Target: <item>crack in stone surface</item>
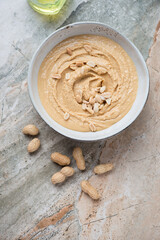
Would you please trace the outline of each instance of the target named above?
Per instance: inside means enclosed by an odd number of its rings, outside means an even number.
[[[25,55],[20,48],[16,46],[12,43],[11,45],[12,45],[14,49],[20,53],[26,60],[28,63],[30,61]]]
[[[142,203],[140,203],[134,204],[120,210],[119,212],[112,215],[107,216],[103,218],[101,218],[91,221],[87,223],[85,223],[81,226],[92,224],[90,223],[93,223],[104,220],[108,218],[111,218],[119,215],[120,212],[131,208],[145,203],[145,201]]]
[[[158,73],[159,73],[159,70],[154,68],[153,66],[149,65],[152,69]]]
[[[104,220],[108,218],[111,218],[118,215],[118,213],[116,214],[110,215],[103,218],[102,218],[88,222],[89,223],[84,223],[83,226],[86,225],[90,225],[88,224],[94,223],[99,221]]]

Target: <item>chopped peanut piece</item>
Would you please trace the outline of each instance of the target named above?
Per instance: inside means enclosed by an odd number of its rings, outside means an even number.
[[[61,74],[56,74],[52,75],[52,78],[57,79],[61,79]]]
[[[67,121],[70,117],[70,115],[67,111],[64,115],[64,120]]]
[[[70,55],[70,57],[73,53],[71,49],[69,48],[66,49],[68,55]]]

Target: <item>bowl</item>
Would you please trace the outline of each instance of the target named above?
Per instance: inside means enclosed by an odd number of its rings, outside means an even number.
[[[52,128],[61,134],[65,136],[76,140],[87,141],[92,141],[105,139],[110,137],[120,132],[129,126],[138,116],[141,112],[146,102],[149,91],[149,76],[147,67],[145,62],[141,54],[134,44],[125,37],[118,32],[112,28],[106,25],[101,23],[91,22],[80,22],[71,24],[57,30],[44,40],[35,53],[31,61],[29,69],[28,78],[28,82],[29,94],[32,102],[35,108],[44,121]],[[119,44],[128,54],[130,56],[136,67],[137,72],[138,76],[138,89],[136,98],[129,112],[119,121],[113,125],[106,129],[100,131],[94,132],[80,132],[71,130],[62,126],[53,120],[48,114],[45,110],[41,103],[38,91],[38,74],[41,63],[49,52],[54,47],[59,43],[69,37],[76,36],[76,35],[87,34],[99,35],[107,37],[113,40]]]

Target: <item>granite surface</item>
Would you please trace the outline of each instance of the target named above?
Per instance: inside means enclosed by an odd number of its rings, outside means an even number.
[[[103,0],[81,1],[68,1],[58,18],[44,17],[36,13],[27,5],[26,1],[19,0],[13,1],[7,0],[0,2],[1,19],[0,50],[0,164],[0,239],[4,240],[21,239],[69,239],[74,240],[78,239],[109,240],[160,240],[160,194],[159,190],[160,174],[159,150],[160,146],[159,137],[160,121],[160,64],[158,60],[160,53],[160,31],[158,25],[152,46],[154,32],[160,16],[160,1],[135,1],[123,0],[119,1]],[[77,142],[63,137],[47,126],[34,109],[29,98],[27,88],[27,75],[29,63],[34,52],[41,42],[58,27],[77,21],[84,21],[91,20],[103,22],[115,28],[135,43],[142,53],[147,62],[150,74],[151,85],[149,98],[143,111],[136,121],[127,129],[120,134],[105,141],[90,143]],[[53,164],[50,160],[50,152],[57,151],[72,157],[72,150],[74,146],[81,146],[85,155],[87,170],[81,174],[77,169],[74,177],[69,179],[61,186],[52,186],[50,179],[52,174],[59,170],[59,166]],[[29,155],[25,149],[31,138],[23,135],[20,130],[28,123],[36,124],[40,130],[41,147],[35,154]],[[82,179],[87,179],[99,189],[102,196],[100,201],[94,202],[81,192],[79,184]],[[93,167],[99,162],[113,162],[116,169],[109,174],[101,176],[95,176],[92,171]],[[75,163],[72,158],[72,166],[76,168]],[[70,14],[72,15],[66,20]]]

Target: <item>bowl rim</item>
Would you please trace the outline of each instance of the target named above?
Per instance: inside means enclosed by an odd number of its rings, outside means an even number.
[[[80,22],[75,22],[64,26],[58,29],[51,33],[48,37],[44,39],[37,49],[33,55],[33,56],[29,65],[28,76],[28,89],[30,98],[32,103],[34,107],[37,112],[46,123],[54,130],[60,134],[71,139],[82,141],[92,141],[103,140],[109,138],[118,134],[129,127],[138,117],[142,111],[147,101],[149,93],[150,85],[150,80],[148,68],[144,59],[141,53],[137,47],[125,36],[120,33],[116,30],[108,25],[100,22],[90,21],[82,21]],[[132,47],[139,56],[142,63],[143,63],[146,73],[147,77],[147,81],[146,82],[147,86],[144,100],[139,109],[135,115],[123,128],[119,130],[115,130],[113,134],[111,133],[106,136],[105,135],[101,136],[96,136],[96,133],[101,132],[107,130],[105,129],[95,132],[88,132],[93,136],[87,137],[86,138],[85,133],[89,133],[87,132],[82,132],[69,129],[63,126],[52,119],[52,121],[60,126],[64,131],[57,129],[51,125],[51,124],[42,114],[39,109],[36,105],[34,101],[31,84],[32,78],[32,72],[36,57],[41,49],[50,38],[57,33],[70,27],[73,27],[77,25],[87,25],[85,24],[97,25],[102,26],[106,28],[111,30],[116,33],[121,37],[125,39]],[[83,137],[79,136],[79,134],[83,134],[84,136]],[[75,136],[71,133],[76,133],[77,136]],[[69,38],[69,36],[65,38],[65,39]],[[99,34],[94,34],[97,35]]]

